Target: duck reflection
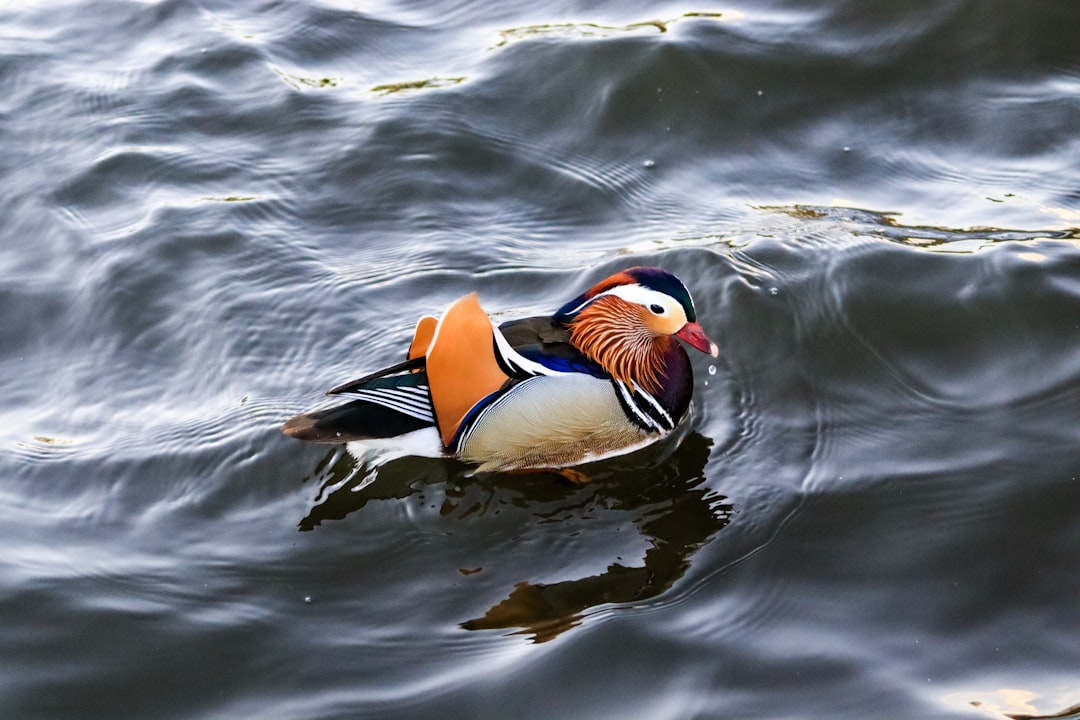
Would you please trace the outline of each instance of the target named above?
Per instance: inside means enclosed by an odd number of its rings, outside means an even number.
[[[686,572],[693,554],[728,523],[733,506],[704,486],[704,471],[713,441],[697,433],[689,433],[683,441],[651,456],[635,453],[632,460],[613,460],[585,468],[592,482],[580,487],[550,476],[510,474],[467,477],[468,467],[450,462],[401,458],[371,470],[342,450],[331,451],[314,473],[321,482],[316,504],[299,524],[300,530],[311,530],[325,520],[340,519],[375,500],[403,499],[439,483],[447,483],[439,514],[463,519],[486,514],[495,499],[513,495],[515,504],[526,503],[541,523],[551,520],[553,502],[559,515],[596,506],[631,514],[633,524],[650,545],[640,567],[613,562],[598,574],[552,583],[520,581],[504,599],[490,607],[482,616],[459,623],[466,630],[514,630],[513,634],[529,634],[536,643],[549,641],[579,623],[588,609],[604,604],[640,602],[664,593]]]
[[[319,483],[315,504],[297,526],[302,531],[310,531],[327,520],[340,520],[361,509],[371,501],[404,499],[421,491],[422,487],[450,481],[465,474],[469,467],[452,460],[438,460],[426,458],[402,458],[389,461],[376,467],[370,467],[345,450],[344,446],[335,446],[321,461],[311,476],[303,478],[303,482],[314,481]]]

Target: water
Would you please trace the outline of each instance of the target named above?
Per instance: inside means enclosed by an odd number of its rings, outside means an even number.
[[[16,718],[476,718],[959,718],[1080,715],[1080,574],[1080,191],[1080,8],[1069,2],[746,3],[714,6],[631,3],[414,4],[121,2],[0,6],[0,510],[0,716]],[[351,455],[282,438],[275,427],[340,381],[399,359],[414,319],[474,290],[499,319],[551,311],[598,278],[632,264],[662,264],[687,282],[721,359],[695,357],[697,413],[677,442],[588,468],[594,482],[577,488],[541,475],[472,477],[454,461]]]

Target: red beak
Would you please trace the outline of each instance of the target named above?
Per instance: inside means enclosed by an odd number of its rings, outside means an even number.
[[[707,353],[714,357],[718,357],[719,351],[718,345],[708,337],[699,323],[695,322],[687,322],[675,335],[703,353]]]

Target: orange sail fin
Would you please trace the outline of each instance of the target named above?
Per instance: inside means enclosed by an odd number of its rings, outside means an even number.
[[[437,319],[431,316],[424,316],[418,322],[415,330],[413,339],[408,352],[408,359],[412,360],[422,356],[426,355],[432,341],[438,323]]]
[[[432,402],[443,444],[449,446],[467,413],[481,400],[500,388],[509,378],[500,367],[495,356],[492,324],[480,305],[476,294],[472,293],[458,300],[449,308],[437,327],[428,349],[426,365]]]

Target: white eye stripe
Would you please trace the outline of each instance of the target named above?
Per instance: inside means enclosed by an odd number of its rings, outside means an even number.
[[[677,310],[685,316],[682,304],[667,294],[647,288],[639,284],[633,284],[619,285],[600,293],[593,297],[586,300],[568,312],[567,315],[575,315],[593,302],[602,297],[609,295],[615,296],[651,309],[651,305],[655,304],[659,305],[665,309],[664,315],[668,311]],[[693,300],[690,299],[691,310],[694,310]]]
[[[597,295],[593,300],[604,295],[613,295],[651,309],[651,305],[658,305],[663,308],[665,312],[672,311],[677,308],[681,310],[681,304],[673,298],[664,293],[650,289],[638,284],[616,286]]]

